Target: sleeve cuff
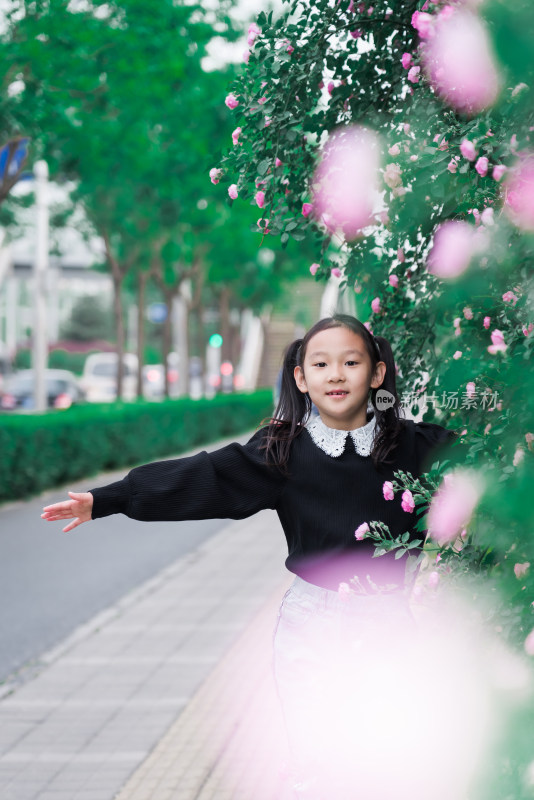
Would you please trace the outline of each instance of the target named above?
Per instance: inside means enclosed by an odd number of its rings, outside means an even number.
[[[118,513],[122,513],[128,516],[128,510],[130,498],[130,489],[128,475],[121,480],[103,487],[88,490],[93,496],[92,520],[99,518]]]

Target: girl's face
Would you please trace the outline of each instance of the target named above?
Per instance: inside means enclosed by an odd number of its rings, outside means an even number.
[[[345,430],[352,430],[367,423],[367,407],[370,388],[378,388],[383,382],[386,370],[385,362],[379,361],[373,375],[371,361],[362,336],[343,326],[321,330],[309,340],[303,367],[295,367],[294,376],[299,390],[304,393],[308,392],[311,400],[316,406],[324,423],[329,427]]]

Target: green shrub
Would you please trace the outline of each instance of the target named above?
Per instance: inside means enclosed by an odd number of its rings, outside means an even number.
[[[158,403],[142,401],[130,403],[92,404],[39,414],[2,414],[0,418],[0,502],[30,496],[51,487],[81,479],[102,471],[131,466],[182,452],[234,434],[238,435],[255,428],[272,413],[272,391],[267,389],[252,393],[218,395],[211,400],[182,398]]]

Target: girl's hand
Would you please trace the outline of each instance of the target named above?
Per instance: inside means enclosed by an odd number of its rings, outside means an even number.
[[[71,500],[53,504],[43,508],[42,518],[48,521],[54,521],[74,518],[72,522],[63,528],[63,532],[67,532],[84,522],[92,520],[93,495],[89,492],[81,493],[76,493],[68,491]]]

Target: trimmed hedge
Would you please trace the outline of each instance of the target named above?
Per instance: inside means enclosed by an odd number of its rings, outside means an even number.
[[[132,403],[92,404],[33,415],[0,415],[0,502],[27,497],[52,487],[81,479],[99,472],[145,463],[192,449],[197,446],[259,427],[262,420],[273,413],[273,390],[266,389],[253,393],[241,393],[215,396],[212,400],[183,398],[158,402],[139,401]]]

